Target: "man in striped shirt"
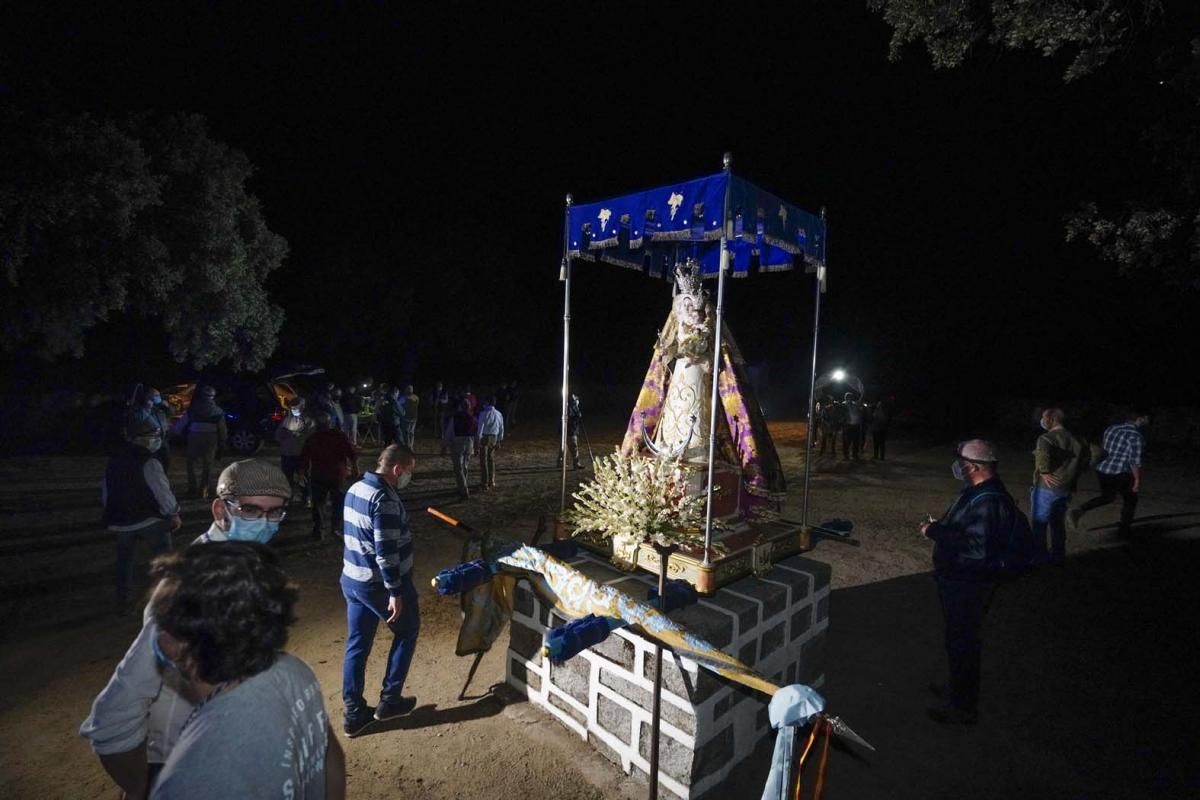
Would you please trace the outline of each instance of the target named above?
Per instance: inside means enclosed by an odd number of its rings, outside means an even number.
[[[418,598],[412,576],[413,548],[407,514],[397,492],[410,482],[415,462],[414,454],[406,446],[393,444],[381,451],[375,471],[366,473],[347,492],[343,507],[344,552],[341,585],[347,605],[348,630],[343,668],[344,732],[351,737],[359,735],[375,720],[386,720],[412,712],[417,699],[400,695],[413,657],[419,626]],[[380,620],[386,623],[393,635],[378,707],[368,706],[363,696],[366,664]]]
[[[1150,421],[1148,413],[1136,411],[1129,414],[1125,422],[1113,425],[1106,429],[1101,443],[1106,456],[1096,467],[1100,496],[1085,503],[1070,512],[1070,520],[1073,526],[1078,525],[1080,518],[1088,511],[1112,502],[1119,493],[1123,499],[1118,534],[1122,538],[1129,538],[1140,491],[1144,442],[1141,431]]]

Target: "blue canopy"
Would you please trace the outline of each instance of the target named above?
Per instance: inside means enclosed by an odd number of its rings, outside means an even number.
[[[567,248],[569,257],[604,262],[648,273],[654,277],[673,277],[673,266],[689,257],[698,260],[706,276],[718,273],[722,218],[728,192],[729,218],[726,222],[731,275],[744,278],[752,271],[772,272],[794,269],[799,261],[821,267],[825,262],[825,222],[820,217],[790,204],[725,170],[714,175],[609,199],[567,208]]]

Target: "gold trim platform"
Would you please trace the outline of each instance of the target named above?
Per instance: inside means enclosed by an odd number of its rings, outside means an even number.
[[[811,549],[811,531],[793,522],[782,520],[741,522],[729,529],[714,533],[709,563],[704,563],[703,545],[684,545],[668,559],[667,578],[687,580],[700,594],[711,595],[724,586],[748,575],[762,575],[769,571],[773,564],[785,558]],[[591,533],[582,532],[573,537],[579,545],[590,551],[607,557],[620,568],[631,572],[639,568],[656,575],[661,574],[660,556],[649,543],[616,543]],[[559,522],[554,537],[559,540],[572,538],[569,526]]]

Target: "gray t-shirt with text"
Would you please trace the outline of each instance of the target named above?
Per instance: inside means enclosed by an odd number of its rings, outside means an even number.
[[[270,668],[200,706],[181,733],[150,795],[155,800],[206,800],[220,798],[280,798],[284,800],[322,800],[326,797],[325,764],[329,725],[319,684],[312,671],[302,660],[283,653]]]

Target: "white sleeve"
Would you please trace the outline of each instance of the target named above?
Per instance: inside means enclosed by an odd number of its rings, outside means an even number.
[[[94,700],[90,716],[81,724],[79,735],[89,740],[95,752],[102,755],[122,753],[135,749],[147,739],[148,726],[147,720],[151,704],[160,693],[162,682],[151,642],[158,630],[154,622],[146,622],[113,673],[107,685]]]
[[[157,458],[151,458],[146,461],[143,471],[143,475],[155,498],[162,516],[168,517],[179,513],[179,505],[171,490],[169,481],[161,465]]]

